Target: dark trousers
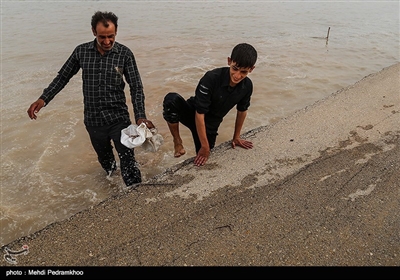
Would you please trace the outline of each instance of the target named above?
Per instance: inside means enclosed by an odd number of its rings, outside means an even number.
[[[170,123],[175,123],[179,122],[186,126],[191,131],[196,151],[197,154],[200,149],[201,145],[197,132],[195,121],[195,109],[190,106],[183,97],[179,94],[174,92],[169,92],[165,97],[163,103],[163,119]],[[207,137],[210,149],[214,148],[216,140],[217,135],[207,133]]]
[[[98,160],[102,167],[108,174],[115,170],[116,164],[111,141],[112,140],[119,157],[120,161],[121,176],[127,186],[141,182],[141,173],[137,165],[134,154],[134,149],[131,149],[123,145],[120,140],[121,136],[121,130],[129,126],[131,123],[122,122],[109,125],[92,127],[86,126],[86,130],[88,131],[92,145],[98,157]]]

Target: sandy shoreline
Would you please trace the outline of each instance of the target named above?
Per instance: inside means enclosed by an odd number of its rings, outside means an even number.
[[[196,167],[188,160],[175,166],[128,193],[111,198],[66,220],[52,224],[40,231],[7,244],[8,249],[20,250],[24,244],[29,246],[29,253],[15,256],[16,265],[3,259],[0,266],[304,266],[400,266],[400,224],[398,216],[400,212],[400,62],[366,77],[350,87],[345,88],[314,104],[303,109],[271,126],[261,127],[246,133],[244,137],[254,142],[253,150],[231,149],[226,142],[215,148],[206,166]]]

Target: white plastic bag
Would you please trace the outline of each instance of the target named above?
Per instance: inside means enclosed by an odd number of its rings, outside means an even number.
[[[158,134],[156,128],[149,129],[152,134],[153,135],[149,138],[146,138],[146,140],[143,144],[142,147],[147,151],[156,152],[163,143],[163,139],[164,140],[161,134]]]
[[[140,146],[145,142],[146,138],[146,132],[147,126],[143,123],[139,126],[132,124],[130,125],[126,128],[121,131],[121,143],[125,145],[126,147],[131,148],[135,148]]]
[[[148,150],[153,152],[157,151],[163,142],[163,137],[159,134],[158,134],[156,128],[148,129],[144,122],[139,125],[139,126],[132,124],[126,128],[121,131],[121,143],[129,148],[135,148],[141,146],[145,143],[146,144],[142,147]]]

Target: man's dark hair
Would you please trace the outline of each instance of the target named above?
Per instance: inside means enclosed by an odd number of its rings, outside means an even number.
[[[254,47],[249,44],[245,43],[240,43],[233,48],[231,55],[231,60],[236,63],[236,66],[242,68],[247,68],[252,67],[255,65],[257,58],[257,52]]]
[[[97,11],[92,17],[91,21],[91,25],[94,30],[96,30],[96,28],[97,24],[101,21],[105,27],[108,27],[108,21],[110,21],[114,24],[116,29],[117,29],[118,25],[118,18],[114,13],[110,12],[105,12]]]

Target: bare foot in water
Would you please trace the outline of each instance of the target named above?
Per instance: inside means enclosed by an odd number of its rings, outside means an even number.
[[[174,151],[175,149],[174,157],[179,157],[185,154],[186,152],[182,144],[180,143],[178,144],[174,143]]]

